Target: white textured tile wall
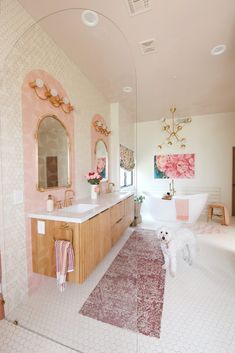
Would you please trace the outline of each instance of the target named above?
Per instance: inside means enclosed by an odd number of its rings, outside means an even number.
[[[2,0],[1,4],[0,29],[0,40],[1,94],[0,98],[1,120],[1,151],[0,160],[1,164],[0,179],[2,191],[0,201],[1,210],[0,223],[1,229],[0,246],[3,257],[3,286],[6,302],[6,312],[10,311],[19,304],[27,292],[28,283],[26,257],[25,213],[23,204],[14,205],[13,198],[13,191],[23,191],[23,180],[24,176],[23,165],[21,94],[21,85],[26,74],[33,69],[42,69],[47,71],[61,83],[67,92],[76,110],[75,117],[76,184],[75,188],[79,197],[87,196],[89,188],[84,176],[91,167],[90,152],[90,123],[94,113],[99,113],[105,117],[107,124],[109,124],[110,107],[104,97],[94,87],[56,44],[38,25],[32,25],[33,21],[16,0]]]

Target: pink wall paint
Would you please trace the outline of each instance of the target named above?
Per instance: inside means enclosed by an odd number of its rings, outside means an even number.
[[[26,240],[29,282],[29,294],[36,288],[43,278],[43,276],[32,273],[32,257],[31,234],[31,230],[30,221],[27,217],[27,213],[31,211],[42,210],[46,210],[46,202],[48,194],[52,194],[56,200],[63,200],[65,188],[53,189],[42,192],[37,191],[36,187],[37,181],[36,154],[36,144],[35,135],[39,121],[43,116],[52,114],[57,116],[60,121],[66,126],[69,136],[71,147],[70,159],[72,188],[74,188],[75,182],[75,168],[74,164],[75,160],[74,155],[74,111],[68,114],[64,113],[62,109],[54,107],[49,101],[41,100],[36,94],[34,90],[29,86],[29,82],[31,82],[38,78],[40,78],[47,84],[48,88],[55,88],[60,96],[69,97],[59,82],[48,73],[42,70],[33,70],[26,75],[22,87],[22,108],[23,130],[24,173],[24,201],[26,217]]]
[[[96,164],[95,147],[98,140],[102,139],[106,145],[107,146],[108,156],[109,158],[109,137],[102,134],[96,131],[93,125],[94,121],[98,120],[100,121],[107,126],[105,119],[102,116],[98,114],[97,114],[93,117],[91,125],[91,155],[92,167],[95,172]],[[108,182],[105,182],[101,183],[101,191],[102,193],[106,192]],[[110,174],[110,163],[108,163],[108,178]]]

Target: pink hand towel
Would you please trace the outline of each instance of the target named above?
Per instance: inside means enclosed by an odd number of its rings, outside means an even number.
[[[74,271],[74,254],[72,246],[70,242],[61,240],[56,240],[55,243],[56,266],[57,287],[58,285],[59,287],[61,292],[63,292],[65,288],[66,277],[66,273]]]
[[[175,199],[176,215],[176,219],[180,221],[188,221],[189,219],[189,200],[187,199]]]

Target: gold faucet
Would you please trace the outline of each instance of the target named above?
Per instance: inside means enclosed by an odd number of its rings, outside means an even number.
[[[176,192],[174,185],[174,181],[172,178],[170,185],[169,183],[170,194],[173,196],[177,193]]]
[[[57,200],[55,203],[55,208],[58,209],[62,209],[62,201],[61,200]]]
[[[108,185],[108,187],[107,192],[110,193],[114,191],[115,184],[113,182],[109,182]]]
[[[69,189],[65,191],[64,201],[63,206],[66,207],[71,206],[73,201],[73,198],[75,194],[73,190],[71,189]]]

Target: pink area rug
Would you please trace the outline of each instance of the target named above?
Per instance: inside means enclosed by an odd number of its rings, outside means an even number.
[[[103,277],[90,295],[80,311],[80,314],[102,321],[109,324],[141,333],[145,335],[160,338],[161,321],[163,305],[165,278],[165,270],[162,269],[163,262],[163,256],[154,231],[139,229],[134,232],[127,241]]]

